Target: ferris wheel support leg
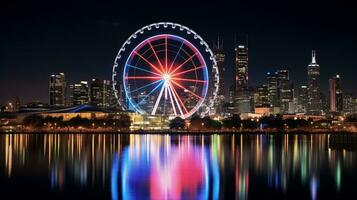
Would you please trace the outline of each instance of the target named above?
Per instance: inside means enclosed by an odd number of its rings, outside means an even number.
[[[173,91],[172,85],[170,83],[169,88],[171,90],[171,94],[172,93],[177,105],[178,105],[179,110],[183,118],[184,115],[181,108],[179,104],[176,96],[174,92]]]
[[[174,111],[174,115],[176,116],[177,114],[176,110],[172,96],[171,91],[169,87],[169,85],[167,89],[169,94],[169,95],[172,106]]]
[[[156,101],[154,108],[152,112],[152,115],[155,115],[158,105],[161,99],[162,94],[163,92],[166,87],[166,83],[164,83],[164,85],[161,89],[160,93],[157,100]]]

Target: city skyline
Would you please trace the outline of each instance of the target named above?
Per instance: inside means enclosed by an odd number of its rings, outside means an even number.
[[[223,82],[223,87],[225,91],[225,95],[228,95],[229,91],[229,88],[233,86],[233,90],[235,87],[235,82],[234,84],[235,75],[229,74],[231,75],[226,75],[227,73],[227,58],[225,58],[223,64],[224,62],[224,67],[225,71],[224,75],[220,74],[220,80],[224,77]],[[51,102],[51,93],[48,93],[49,90],[51,90],[51,84],[45,87],[47,94],[44,99],[34,99],[30,101],[22,102],[20,103],[29,103],[39,101],[39,102],[48,103],[49,105],[53,105]],[[88,82],[88,80],[92,80],[98,79],[97,76],[93,76],[78,80],[73,80],[75,79],[65,81],[65,89],[70,89],[69,87],[67,88],[66,85],[70,86],[80,82]],[[260,87],[266,83],[266,76],[264,78],[258,81],[250,80],[246,82],[247,86],[245,87],[256,88]],[[264,76],[270,73],[275,70],[276,71],[282,71],[287,70],[291,72],[294,70],[289,70],[289,67],[285,66],[286,67],[274,68],[264,73],[263,71]],[[308,85],[308,81],[296,81],[301,84],[294,84],[296,82],[292,82],[294,87],[292,88],[298,90],[300,86]],[[17,98],[23,99],[23,97],[18,95],[10,96],[8,100],[0,103],[5,104],[8,102],[12,101]],[[47,75],[51,78],[59,76],[64,76],[63,70],[58,72]],[[330,78],[326,80],[319,80],[320,85],[324,85],[326,81],[327,87],[329,87],[330,82]],[[316,54],[316,50],[312,50],[312,61],[316,62],[317,58]],[[330,89],[327,88],[327,90],[322,92],[324,95],[329,96]],[[226,56],[226,51],[224,51],[224,47],[221,47],[220,51]],[[288,75],[290,80],[298,79],[297,77],[291,76]],[[350,93],[354,93],[354,91],[350,91],[345,89],[344,92]],[[236,47],[245,48],[244,45],[239,45]],[[330,76],[336,75],[341,76],[338,72]],[[56,106],[63,106],[67,103],[63,103]],[[342,87],[344,86],[343,81],[345,81],[344,76],[342,83]],[[228,68],[232,68],[234,72],[234,66],[228,67]],[[293,93],[298,97],[298,92]],[[64,101],[70,97],[65,97]],[[308,78],[307,74],[304,78]],[[107,80],[110,81],[110,76]],[[251,66],[248,63],[247,66]],[[248,73],[246,77],[249,77]],[[104,77],[102,80],[106,80]],[[312,65],[311,64],[307,65],[308,66]],[[305,72],[308,73],[308,70]],[[219,89],[222,90],[222,88]]]
[[[23,103],[36,100],[44,101],[48,99],[48,87],[43,84],[51,73],[64,72],[69,80],[88,80],[92,78],[110,79],[114,56],[121,43],[135,30],[144,24],[164,20],[182,22],[202,35],[211,47],[218,34],[223,39],[226,56],[226,74],[232,73],[234,47],[236,42],[235,35],[242,36],[249,35],[249,79],[250,85],[259,85],[264,82],[266,72],[284,68],[290,70],[292,80],[296,86],[305,85],[306,67],[309,63],[312,49],[316,49],[318,53],[318,61],[321,67],[321,84],[323,93],[328,96],[328,79],[335,74],[340,74],[343,78],[343,85],[346,92],[356,92],[353,86],[354,80],[353,74],[356,64],[353,57],[357,50],[355,46],[356,40],[354,36],[356,31],[355,27],[351,25],[357,15],[353,11],[354,4],[349,2],[340,3],[332,2],[321,4],[317,1],[309,4],[302,1],[302,5],[293,2],[284,4],[280,1],[272,3],[263,3],[260,8],[255,7],[252,3],[240,2],[237,10],[233,11],[230,4],[224,2],[215,9],[216,16],[209,16],[215,6],[210,4],[191,3],[188,16],[179,15],[173,19],[171,13],[161,12],[158,16],[154,17],[143,8],[135,8],[137,16],[129,19],[125,14],[129,12],[121,8],[122,12],[117,14],[100,15],[112,11],[111,6],[117,5],[101,5],[99,14],[94,16],[90,11],[96,9],[96,4],[90,2],[87,8],[81,9],[81,14],[72,11],[63,3],[54,8],[45,2],[24,4],[16,7],[16,3],[7,3],[1,8],[7,10],[0,15],[5,31],[0,33],[2,46],[0,50],[2,56],[0,60],[2,81],[11,84],[1,84],[0,88],[1,94],[0,103],[3,104],[18,95]],[[161,10],[159,4],[146,5],[154,11]],[[192,21],[196,9],[200,9],[202,14]],[[73,9],[80,9],[80,3],[71,5]],[[123,7],[133,8],[131,4],[122,3]],[[232,85],[227,74],[227,81],[226,86]],[[179,9],[174,8],[172,12],[179,13]],[[307,11],[307,16],[297,11]],[[330,15],[334,12],[334,20]],[[318,11],[313,15],[312,10]],[[270,17],[264,18],[268,13]]]
[[[272,114],[295,114],[299,115],[303,114],[316,116],[330,114],[351,114],[356,112],[357,98],[353,93],[345,92],[341,83],[341,78],[339,74],[335,75],[329,79],[329,88],[328,95],[321,95],[319,83],[320,69],[316,59],[316,51],[312,49],[311,62],[307,67],[308,71],[307,76],[308,78],[307,85],[294,86],[294,82],[291,81],[289,69],[282,69],[271,71],[266,73],[266,78],[263,84],[254,86],[248,86],[248,49],[241,44],[236,50],[236,71],[232,78],[238,81],[229,87],[229,98],[225,98],[225,94],[220,93],[224,88],[225,77],[221,77],[221,81],[218,87],[218,95],[216,101],[209,114],[211,116],[217,116],[225,118],[230,117],[235,114],[244,116],[248,113],[266,116]],[[137,111],[131,104],[124,100],[129,98],[123,94],[121,82],[118,88],[118,100],[115,97],[115,93],[113,89],[112,81],[96,79],[76,81],[74,84],[69,84],[66,80],[66,75],[62,72],[50,75],[48,85],[48,102],[28,102],[22,105],[25,109],[33,107],[52,107],[52,109],[77,106],[90,105],[100,108],[117,110],[122,108],[125,111]],[[224,60],[225,54],[219,44],[215,47],[214,54],[217,59],[218,67],[219,71],[225,70]],[[17,96],[5,106],[5,111],[21,111],[21,104],[20,100]],[[152,109],[154,102],[159,101],[152,96],[148,100],[147,104],[144,108]],[[133,98],[142,98],[147,95],[143,92],[133,96]],[[192,101],[192,97],[185,95],[183,101]],[[182,73],[184,73],[193,70],[188,70]],[[120,106],[117,101],[121,101]],[[189,102],[187,105],[192,106]]]

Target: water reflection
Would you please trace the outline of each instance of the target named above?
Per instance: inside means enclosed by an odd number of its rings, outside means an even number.
[[[132,135],[60,134],[36,135],[20,134],[0,135],[0,184],[12,189],[23,190],[17,183],[25,181],[32,182],[33,196],[39,192],[45,192],[49,194],[59,192],[64,196],[70,196],[74,187],[79,196],[87,196],[92,193],[97,194],[88,198],[137,199],[248,199],[265,198],[267,194],[272,198],[293,198],[316,199],[336,197],[347,199],[351,197],[354,192],[353,183],[357,180],[357,176],[354,172],[357,162],[355,143],[356,137],[346,136],[312,135],[205,135],[190,136],[168,135]],[[40,177],[46,181],[34,182]],[[6,194],[5,189],[0,191]]]
[[[215,174],[215,169],[218,169],[216,159],[210,157],[210,153],[207,148],[203,145],[192,144],[189,136],[181,137],[176,141],[171,141],[170,136],[136,136],[131,137],[130,144],[123,152],[122,158],[121,173],[122,195],[123,199],[207,199],[209,190],[210,171],[209,166],[212,166],[214,178],[217,183],[214,185],[219,185],[219,180]],[[114,173],[112,177],[112,189],[113,199],[118,199],[116,189],[118,177],[117,170],[117,161],[114,161],[113,169]]]

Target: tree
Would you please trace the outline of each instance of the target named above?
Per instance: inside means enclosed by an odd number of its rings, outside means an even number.
[[[346,122],[357,122],[357,114],[354,114],[350,115],[346,118]]]
[[[297,128],[305,128],[309,126],[309,122],[307,120],[301,119],[286,119],[285,121],[284,119],[284,124],[285,124],[290,128],[292,129]]]
[[[77,127],[81,126],[83,127],[90,128],[91,126],[91,121],[87,118],[82,118],[78,115],[75,117],[70,119],[67,123],[69,126]]]
[[[55,124],[58,126],[64,126],[64,124],[65,124],[63,120],[63,116],[57,117],[46,116],[48,117],[44,118],[44,123]]]
[[[241,121],[240,116],[235,114],[235,115],[232,116],[232,117],[224,119],[223,122],[223,127],[226,128],[230,129],[235,128],[240,128],[241,124]]]
[[[241,122],[243,126],[244,129],[256,129],[258,126],[258,122],[256,120],[252,119],[244,119],[246,120],[242,120]]]
[[[217,130],[222,128],[222,122],[215,120],[212,119],[208,116],[201,118],[197,115],[193,115],[191,118],[190,123],[190,129],[193,130],[202,130],[206,129],[213,130]]]
[[[171,120],[169,125],[170,127],[170,129],[184,129],[185,127],[185,120],[180,117],[177,117]]]
[[[190,123],[190,129],[193,130],[202,130],[204,126],[204,122],[202,118],[200,118],[200,116],[196,114],[195,114],[191,116]]]
[[[212,120],[212,118],[208,123],[206,127],[209,129],[216,130],[218,130],[222,128],[222,122],[216,120]]]
[[[23,119],[23,125],[31,127],[38,128],[43,126],[44,120],[42,116],[34,114],[27,116]]]
[[[278,115],[274,117],[272,114],[271,116],[267,116],[263,117],[260,119],[260,123],[264,125],[264,127],[276,129],[284,129],[284,122],[281,115]]]
[[[130,116],[127,114],[120,114],[118,118],[118,121],[115,122],[118,123],[119,128],[128,129],[130,128],[132,122]]]

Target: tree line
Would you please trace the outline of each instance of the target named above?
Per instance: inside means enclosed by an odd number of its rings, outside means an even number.
[[[126,114],[112,115],[107,116],[109,117],[103,118],[94,118],[90,119],[86,118],[83,118],[78,115],[68,120],[64,120],[63,116],[57,117],[48,116],[44,117],[41,115],[33,114],[25,117],[22,124],[25,126],[34,128],[55,127],[68,127],[79,128],[77,127],[90,128],[109,127],[119,129],[129,129],[131,122],[130,116]]]
[[[197,131],[198,130],[214,130],[229,129],[233,130],[238,129],[275,129],[279,130],[301,128],[308,128],[311,124],[310,120],[300,119],[283,119],[281,115],[271,116],[265,116],[258,119],[241,119],[239,115],[234,115],[231,117],[221,120],[222,121],[212,119],[207,116],[202,118],[198,115],[194,115],[188,122],[190,123],[185,123],[185,120],[179,117],[174,118],[170,122],[170,129],[180,130],[181,129],[188,129]]]

